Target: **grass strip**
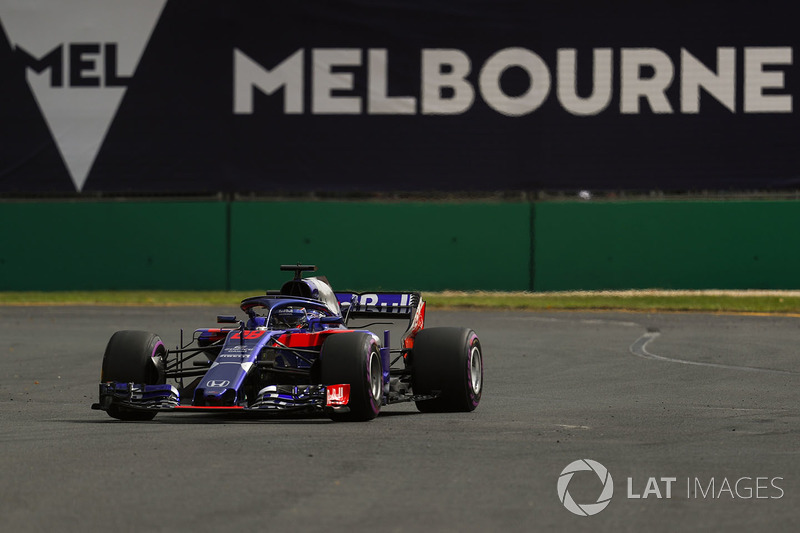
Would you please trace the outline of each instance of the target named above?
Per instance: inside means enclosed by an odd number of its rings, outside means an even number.
[[[469,295],[443,294],[432,294],[426,298],[430,305],[436,307],[505,309],[528,310],[614,310],[660,312],[686,312],[795,314],[800,313],[800,295],[724,294],[671,294],[663,292],[656,294],[602,293],[565,294],[551,293],[538,295],[534,294],[506,294],[496,295],[488,294],[479,298]]]
[[[423,296],[431,308],[534,310],[615,310],[665,312],[672,311],[789,314],[800,314],[800,291],[657,291],[616,291],[544,293],[452,292],[424,292]],[[0,305],[45,305],[176,306],[203,305],[233,307],[243,298],[255,295],[260,291],[67,291],[63,292],[0,292]]]

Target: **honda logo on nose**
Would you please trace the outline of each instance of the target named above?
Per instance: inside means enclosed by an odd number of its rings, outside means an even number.
[[[222,388],[227,387],[230,383],[230,381],[226,380],[211,380],[206,383],[207,388],[208,387],[215,388]]]

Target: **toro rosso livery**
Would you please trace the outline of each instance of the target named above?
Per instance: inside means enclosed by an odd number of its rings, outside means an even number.
[[[241,307],[247,318],[239,321],[235,316],[217,316],[217,322],[231,326],[197,329],[189,341],[169,350],[156,334],[140,331],[119,331],[110,338],[103,359],[98,403],[91,406],[121,420],[150,420],[159,412],[223,411],[240,412],[320,411],[334,420],[357,421],[375,419],[382,405],[413,401],[422,412],[475,410],[481,398],[483,379],[482,353],[479,338],[470,328],[424,328],[425,303],[417,292],[335,293],[324,277],[302,277],[302,272],[317,270],[313,265],[283,265],[280,270],[294,271],[294,278],[275,291],[242,300]],[[390,346],[391,336],[388,328],[377,334],[366,328],[392,323],[401,319],[404,331],[396,348]]]

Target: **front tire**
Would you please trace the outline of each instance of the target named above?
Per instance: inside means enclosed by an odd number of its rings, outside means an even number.
[[[415,395],[427,395],[439,393],[437,398],[415,402],[421,412],[471,412],[479,405],[483,389],[483,375],[482,352],[480,342],[474,331],[468,328],[446,327],[422,329],[415,337],[412,353],[413,374],[412,379],[412,388]]]
[[[347,412],[333,411],[328,414],[333,421],[365,421],[373,419],[379,414],[383,393],[383,375],[379,347],[373,336],[367,333],[355,332],[331,334],[325,341],[320,354],[321,370],[321,381],[323,385],[350,384],[350,395]]]
[[[152,385],[165,383],[164,361],[166,354],[166,349],[160,337],[152,333],[141,331],[126,330],[115,332],[108,343],[103,357],[101,378],[101,382],[114,382]],[[156,416],[155,412],[128,409],[112,404],[108,409],[107,413],[114,418],[131,421],[151,420]]]

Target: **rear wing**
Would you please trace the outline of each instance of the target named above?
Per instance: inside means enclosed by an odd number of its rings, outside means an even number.
[[[372,318],[399,319],[408,319],[408,325],[402,337],[401,344],[403,350],[411,350],[417,332],[424,328],[425,310],[425,303],[418,292],[366,292],[362,293],[352,292],[337,292],[336,296],[346,323],[352,319]]]
[[[351,318],[367,318],[386,317],[386,315],[394,315],[390,318],[402,318],[413,319],[422,301],[420,293],[414,292],[366,292],[362,293],[350,292],[337,292],[336,297],[342,311],[342,315]]]

